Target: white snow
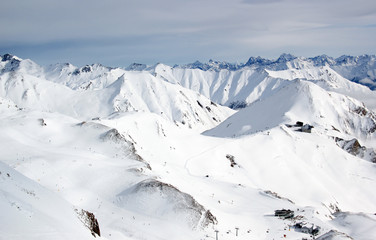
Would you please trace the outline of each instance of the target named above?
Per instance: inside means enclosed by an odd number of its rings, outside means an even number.
[[[215,239],[218,230],[218,239],[312,239],[311,235],[300,232],[293,226],[297,223],[321,227],[317,239],[352,239],[369,240],[375,238],[376,166],[371,160],[352,155],[336,144],[335,137],[347,140],[357,138],[363,147],[375,148],[375,113],[370,109],[375,100],[365,105],[352,92],[366,95],[372,100],[372,92],[335,74],[332,69],[300,63],[301,58],[293,58],[294,64],[289,63],[288,69],[266,69],[247,68],[235,70],[203,71],[198,69],[174,68],[161,64],[140,71],[108,68],[100,65],[92,65],[78,68],[68,64],[51,66],[44,69],[27,60],[17,59],[21,64],[9,66],[9,60],[2,62],[0,77],[0,225],[0,239],[95,239],[80,220],[75,209],[92,212],[98,220],[101,236],[96,239]],[[250,104],[246,108],[235,111],[219,105],[243,100]],[[294,219],[284,219],[273,216],[277,209],[292,209],[295,215]],[[297,120],[313,126],[312,133],[298,131]]]
[[[94,238],[77,217],[73,206],[65,200],[59,195],[43,187],[36,182],[26,177],[0,161],[0,202],[1,214],[0,223],[1,239],[73,239],[77,238],[84,239],[92,239]]]

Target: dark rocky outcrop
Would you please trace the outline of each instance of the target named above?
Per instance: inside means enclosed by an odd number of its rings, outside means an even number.
[[[94,214],[88,211],[81,209],[81,211],[75,209],[76,213],[77,213],[79,218],[84,225],[91,231],[91,233],[94,237],[99,236],[101,236],[100,231],[99,225],[97,220]]]
[[[341,138],[337,137],[335,139],[336,144],[343,149],[349,153],[355,156],[357,156],[363,159],[368,160],[374,163],[376,163],[376,154],[374,150],[370,148],[366,148],[365,146],[361,146],[361,145],[357,139],[345,140]]]
[[[230,166],[233,167],[234,167],[238,164],[235,162],[235,157],[233,155],[227,154],[226,157],[230,162]]]
[[[37,120],[39,121],[39,122],[41,126],[47,126],[47,125],[44,119],[42,118]]]
[[[231,102],[229,105],[229,108],[236,110],[240,109],[245,108],[247,107],[247,103],[244,101],[233,101],[235,102]]]
[[[100,138],[104,141],[110,141],[120,145],[128,155],[131,158],[138,161],[145,163],[147,168],[151,170],[151,168],[150,164],[145,161],[137,152],[134,143],[133,143],[129,141],[121,134],[120,134],[118,130],[113,128],[102,134]]]
[[[2,60],[3,62],[7,61],[12,60],[14,56],[10,54],[5,54],[2,56]]]
[[[364,130],[366,134],[371,134],[375,132],[376,130],[376,116],[374,112],[368,110],[363,106],[359,106],[351,110],[353,112],[357,114],[361,117],[367,119],[367,125],[365,129]]]
[[[267,190],[260,193],[262,194],[266,194],[268,196],[279,199],[288,201],[289,202],[293,204],[296,204],[293,201],[287,198],[283,197],[281,197],[278,193],[270,191],[271,190]]]

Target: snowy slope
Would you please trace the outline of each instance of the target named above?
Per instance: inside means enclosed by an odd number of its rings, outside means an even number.
[[[127,190],[135,185],[142,189],[142,183],[147,179],[155,179],[160,177],[153,173],[149,164],[135,150],[132,135],[120,134],[117,130],[95,122],[82,122],[57,114],[19,111],[9,117],[3,115],[0,126],[2,133],[0,137],[2,155],[0,159],[32,179],[38,182],[68,201],[79,209],[84,209],[94,213],[100,225],[102,236],[115,238],[115,239],[134,236],[143,236],[153,240],[158,235],[152,229],[158,229],[181,228],[186,231],[192,231],[192,227],[200,229],[212,223],[205,208],[188,195],[172,186],[168,189],[168,199],[161,198],[158,193],[154,196],[135,194],[142,201],[128,199],[127,204],[123,205]],[[141,125],[140,128],[159,135],[164,136],[162,125],[156,125],[156,119],[161,123],[172,124],[157,115],[144,112],[143,119],[150,119],[151,127]],[[155,203],[156,209],[164,209],[162,213],[158,212],[145,213],[137,210],[139,204],[147,200]],[[42,240],[46,230],[42,229],[34,234]],[[175,196],[185,197],[187,201],[183,207],[180,198],[174,200]],[[151,229],[147,231],[142,230],[145,223],[152,224]],[[176,203],[176,207],[171,208],[169,203]],[[188,217],[192,215],[191,221],[180,216]],[[76,229],[72,234],[79,237]],[[162,232],[163,239],[166,239],[166,234]],[[179,223],[172,219],[182,219]],[[73,225],[78,223],[78,217],[76,222],[71,221]],[[179,129],[176,125],[170,125],[174,128]],[[46,208],[45,212],[53,212]],[[33,211],[37,206],[32,206]]]
[[[376,142],[376,116],[368,107],[346,93],[354,91],[369,93],[362,86],[354,85],[326,66],[316,66],[314,61],[307,65],[301,64],[302,59],[283,54],[273,70],[249,66],[240,67],[211,62],[218,70],[171,67],[161,64],[150,67],[136,65],[126,70],[93,65],[77,68],[68,64],[58,65],[42,68],[31,61],[8,56],[1,61],[0,88],[0,212],[12,220],[1,217],[1,232],[8,239],[16,239],[16,233],[23,239],[32,234],[34,239],[58,239],[89,239],[94,238],[80,217],[81,209],[93,213],[98,221],[101,236],[96,239],[216,239],[216,230],[219,239],[313,239],[306,231],[309,226],[320,227],[316,239],[352,239],[369,240],[375,238],[376,220],[375,163],[363,154],[372,152]],[[229,118],[234,112],[214,102],[228,104],[235,101],[249,103]],[[292,219],[274,216],[274,211],[289,208],[295,213]],[[310,133],[301,131],[298,121],[314,126]],[[275,64],[262,59],[253,59],[254,64]],[[19,231],[19,222],[31,223]],[[332,60],[321,58],[325,65]]]
[[[94,239],[90,232],[78,218],[73,206],[62,198],[61,196],[43,187],[36,182],[26,177],[0,161],[0,207],[1,211],[0,216],[0,223],[1,239],[39,239],[43,238],[48,239]]]
[[[250,104],[263,94],[266,85],[282,79],[290,80],[298,78],[314,82],[328,90],[346,94],[363,102],[371,109],[376,109],[375,101],[376,93],[368,88],[350,81],[361,76],[366,69],[369,75],[373,76],[371,71],[375,71],[374,56],[368,56],[358,57],[354,59],[363,59],[363,61],[359,60],[350,61],[350,63],[343,62],[345,57],[336,60],[324,55],[313,58],[296,57],[288,54],[282,54],[277,60],[273,61],[260,58],[250,58],[246,64],[238,67],[219,67],[227,64],[215,65],[214,67],[211,61],[208,65],[197,67],[197,64],[181,66],[177,66],[173,68],[162,65],[158,65],[151,71],[159,77],[169,82],[178,83],[187,88],[197,91],[216,102],[224,105],[231,106]],[[361,81],[354,81],[361,83]]]
[[[156,113],[177,124],[202,131],[215,126],[234,112],[230,109],[217,105],[201,95],[178,85],[159,80],[148,72],[126,72],[120,69],[109,69],[100,65],[86,66],[78,70],[68,64],[49,67],[50,71],[46,72],[36,64],[29,60],[23,60],[14,57],[2,62],[4,66],[0,78],[0,96],[10,99],[20,107],[25,108],[60,113],[77,118],[88,119],[105,117],[115,112],[144,111]]]
[[[376,92],[371,90],[363,85],[357,84],[346,79],[329,67],[324,65],[323,67],[319,67],[299,69],[291,69],[279,71],[273,71],[267,70],[270,76],[276,78],[280,78],[288,80],[299,79],[307,80],[312,82],[318,85],[326,90],[344,94],[351,97],[355,98],[363,102],[370,108],[374,110],[376,109],[376,104],[374,100],[376,97]]]
[[[112,100],[115,109],[119,112],[134,111],[143,111],[155,113],[161,115],[162,117],[171,121],[178,125],[185,125],[191,128],[196,128],[203,129],[215,126],[233,113],[234,111],[216,104],[203,96],[193,91],[184,88],[178,85],[162,81],[147,73],[141,72],[131,72],[126,73],[111,85],[104,90],[111,89],[114,93]]]
[[[68,63],[64,64],[56,64],[48,66],[43,69],[45,73],[45,78],[49,80],[69,87],[76,90],[101,89],[107,87],[118,79],[125,71],[119,68],[111,68],[107,67],[97,64],[88,65],[78,68]]]
[[[233,103],[240,102],[251,103],[259,99],[265,89],[269,87],[268,85],[278,84],[277,83],[280,79],[270,78],[265,70],[254,69],[250,69],[235,71],[222,70],[220,71],[205,71],[194,69],[171,68],[164,65],[158,65],[154,70],[157,77],[172,83],[178,83],[185,87],[198,92],[218,103],[229,106]]]
[[[273,216],[274,209],[291,208],[306,221],[322,227],[322,234],[333,229],[351,234],[351,229],[333,225],[331,220],[335,205],[343,211],[371,213],[375,211],[374,179],[375,171],[370,162],[358,159],[339,148],[329,136],[320,133],[312,134],[297,132],[283,126],[255,134],[233,139],[208,137],[180,128],[157,115],[148,113],[117,114],[101,121],[83,122],[58,114],[19,111],[1,119],[2,161],[54,192],[77,207],[94,213],[98,220],[102,235],[109,239],[172,239],[196,239],[215,236],[214,230],[219,229],[221,239],[233,239],[236,226],[240,229],[241,239],[255,238],[260,239],[277,238],[286,234],[292,239],[300,239],[308,235],[287,228],[300,220],[281,220]],[[206,211],[210,211],[212,217],[206,218]],[[365,236],[366,232],[360,231],[357,236]],[[42,238],[40,230],[38,237]]]
[[[283,124],[294,124],[298,121],[312,125],[316,128],[329,129],[355,137],[365,142],[370,141],[369,144],[373,144],[376,137],[376,114],[364,107],[362,103],[349,97],[339,94],[333,92],[329,93],[320,87],[308,81],[300,80],[286,81],[281,85],[267,98],[256,102],[246,108],[242,109],[215,128],[206,132],[208,135],[224,137],[233,137],[267,130]]]
[[[373,90],[375,89],[376,76],[375,71],[376,67],[375,62],[376,57],[373,55],[349,56],[345,55],[337,58],[333,58],[326,55],[322,55],[309,58],[301,57],[297,57],[290,54],[282,54],[279,58],[275,60],[266,59],[261,57],[250,57],[246,63],[242,64],[235,64],[210,60],[208,63],[195,62],[195,63],[178,66],[179,68],[190,69],[198,69],[206,71],[216,71],[227,70],[234,71],[249,68],[254,69],[259,68],[276,71],[291,69],[299,69],[328,66],[345,78],[357,83],[359,83],[368,87]]]

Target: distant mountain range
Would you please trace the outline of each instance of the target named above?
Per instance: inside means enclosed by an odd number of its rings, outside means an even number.
[[[192,69],[200,69],[206,71],[219,71],[224,69],[234,71],[240,70],[246,68],[258,68],[270,70],[284,70],[292,68],[297,69],[328,66],[344,77],[350,80],[367,86],[373,90],[376,88],[376,59],[375,55],[370,55],[352,56],[344,55],[337,58],[333,58],[326,55],[322,55],[310,58],[298,57],[288,54],[282,54],[278,59],[272,60],[259,57],[250,57],[246,63],[242,64],[236,64],[225,62],[211,60],[207,63],[202,63],[198,61],[194,63],[178,66],[179,65],[173,67]]]

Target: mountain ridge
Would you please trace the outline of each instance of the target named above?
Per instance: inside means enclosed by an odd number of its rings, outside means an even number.
[[[329,66],[330,58],[324,55],[315,60],[322,66],[288,54],[284,54],[274,62],[256,58],[250,59],[249,66],[236,70],[223,69],[219,71],[173,67],[160,63],[150,66],[136,64],[127,68],[113,68],[95,64],[78,67],[68,64],[58,64],[42,67],[30,60],[7,55],[1,56],[0,69],[0,211],[0,233],[8,238],[28,238],[41,240],[71,238],[116,240],[121,239],[143,240],[196,239],[246,240],[251,239],[347,239],[368,240],[376,237],[375,147],[376,143],[376,92],[345,77]],[[367,57],[342,58],[343,73],[356,74]],[[238,68],[212,60],[210,64],[217,68]],[[254,67],[259,64],[271,67]]]
[[[54,65],[49,72],[30,60],[16,60],[16,63],[12,62],[14,58],[7,57],[1,69],[0,81],[1,85],[0,90],[1,95],[8,98],[20,107],[51,112],[56,111],[70,116],[87,120],[94,118],[104,118],[115,112],[144,111],[157,114],[183,127],[195,128],[201,131],[214,126],[233,113],[233,110],[215,104],[200,94],[179,85],[160,80],[147,71],[139,72],[108,68],[99,64],[84,66],[78,70],[70,64]]]

